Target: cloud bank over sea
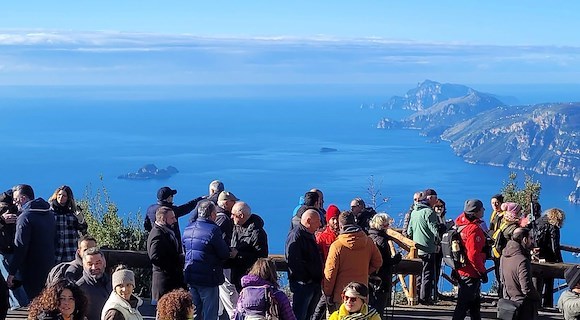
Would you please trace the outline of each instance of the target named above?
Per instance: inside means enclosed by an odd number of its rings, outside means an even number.
[[[111,31],[91,32],[0,30],[0,85],[249,85],[272,84],[290,85],[307,84],[389,84],[414,83],[423,79],[443,79],[447,82],[509,84],[520,83],[576,83],[580,75],[580,47],[568,46],[506,46],[459,43],[422,42],[376,38],[336,38],[321,36],[304,38],[292,37],[209,38],[183,34],[124,33]]]

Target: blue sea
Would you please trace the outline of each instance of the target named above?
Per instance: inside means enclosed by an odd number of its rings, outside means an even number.
[[[346,210],[351,199],[357,197],[369,198],[369,179],[374,178],[374,185],[389,202],[378,207],[399,221],[411,202],[413,192],[433,187],[448,204],[448,217],[454,218],[461,212],[465,198],[480,198],[487,205],[486,218],[490,215],[489,197],[500,191],[511,170],[504,168],[468,164],[454,154],[447,143],[429,143],[414,130],[376,130],[376,123],[383,116],[399,117],[405,115],[378,109],[361,109],[360,104],[379,103],[388,100],[389,92],[354,92],[346,90],[331,94],[329,90],[304,94],[278,94],[270,88],[220,96],[219,89],[205,96],[203,91],[178,94],[161,90],[126,88],[82,87],[36,88],[19,87],[0,89],[2,120],[1,133],[3,149],[0,161],[2,189],[20,183],[32,184],[39,196],[48,198],[56,187],[66,183],[74,189],[77,198],[81,198],[89,185],[94,191],[103,183],[122,215],[143,213],[149,205],[155,202],[157,189],[166,185],[179,190],[174,200],[178,204],[207,193],[208,182],[217,179],[223,181],[227,189],[246,202],[265,219],[271,253],[282,253],[293,210],[302,194],[312,188],[320,188],[325,194],[325,206],[332,203]],[[543,184],[540,201],[544,209],[557,206],[566,212],[567,219],[563,229],[562,243],[580,246],[574,231],[580,220],[580,206],[570,205],[565,198],[575,185],[571,179],[531,174]],[[116,179],[117,175],[135,171],[149,162],[159,167],[174,166],[181,172],[166,180],[132,181]],[[528,103],[549,101],[557,97],[541,97],[535,90],[533,101],[522,99]],[[336,148],[338,152],[320,153],[321,147]],[[577,262],[577,258],[566,252],[564,260]],[[525,174],[519,171],[521,184]],[[187,224],[184,216],[182,226]]]

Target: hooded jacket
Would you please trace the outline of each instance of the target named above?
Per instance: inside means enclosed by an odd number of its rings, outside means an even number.
[[[565,320],[580,320],[580,294],[574,292],[568,289],[563,292],[560,297],[558,301],[558,308],[563,314]]]
[[[408,237],[412,239],[416,243],[419,255],[427,254],[436,252],[437,244],[439,243],[438,218],[434,210],[425,203],[419,202],[414,205],[414,209],[411,214],[407,231]]]
[[[318,247],[324,263],[325,262],[329,252],[331,244],[337,239],[337,235],[328,224],[323,231],[316,234],[315,236]]]
[[[480,226],[482,220],[476,218],[472,221],[466,218],[465,213],[461,213],[455,221],[455,224],[458,228],[464,226],[460,233],[465,250],[466,258],[466,265],[457,269],[458,274],[461,276],[473,278],[480,278],[482,274],[486,273],[485,263],[486,255],[484,248],[486,244],[486,236]]]
[[[527,298],[533,301],[539,301],[540,297],[539,294],[534,287],[532,282],[531,265],[529,254],[526,251],[517,241],[509,240],[503,251],[500,261],[500,271],[504,286],[503,289],[503,296],[513,301],[522,302]]]
[[[360,282],[368,286],[368,281],[369,275],[379,269],[383,262],[380,252],[372,240],[359,227],[355,227],[352,232],[340,234],[330,248],[324,269],[323,290],[325,296],[332,296],[335,303],[341,303],[341,295],[342,291],[347,284],[352,281]]]
[[[16,227],[14,254],[13,260],[8,269],[10,275],[15,275],[17,271],[20,271],[24,288],[31,300],[39,294],[44,286],[45,282],[50,271],[55,264],[55,253],[56,231],[55,217],[53,211],[50,210],[50,205],[43,198],[37,198],[26,203],[22,206],[21,213],[17,218]]]
[[[296,320],[296,318],[291,307],[290,302],[288,298],[284,292],[278,289],[278,285],[270,282],[257,276],[252,274],[249,274],[242,277],[241,282],[242,289],[248,286],[261,286],[268,285],[273,288],[272,292],[273,298],[277,304],[278,307],[279,317],[280,320]],[[241,301],[238,298],[238,305]],[[240,310],[239,306],[237,309]]]
[[[264,222],[262,218],[253,213],[243,225],[235,225],[233,230],[231,246],[236,248],[239,251],[235,258],[231,260],[232,279],[231,280],[236,286],[239,291],[241,287],[240,281],[242,276],[246,274],[248,269],[256,262],[258,258],[264,258],[268,257],[268,244],[267,235],[264,229]]]

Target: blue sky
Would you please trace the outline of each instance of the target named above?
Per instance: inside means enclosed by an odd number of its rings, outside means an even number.
[[[575,34],[580,28],[580,1],[324,1],[145,1],[101,1],[12,1],[0,8],[0,84],[102,84],[111,85],[134,84],[169,85],[182,84],[350,84],[415,83],[427,79],[444,82],[475,83],[577,83],[580,78],[580,37]]]
[[[0,12],[0,28],[75,30],[80,31],[112,30],[130,32],[185,33],[201,36],[304,36],[323,35],[341,37],[376,37],[422,41],[467,42],[471,43],[508,45],[519,44],[554,45],[580,45],[580,38],[576,35],[580,27],[580,2],[576,1],[400,1],[373,0],[369,1],[218,1],[160,1],[136,0],[60,1],[11,1],[4,3]]]

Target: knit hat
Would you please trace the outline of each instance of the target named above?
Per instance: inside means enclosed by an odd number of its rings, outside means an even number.
[[[580,280],[580,265],[574,265],[566,270],[564,274],[567,283],[569,288],[571,289],[575,288],[578,283]]]
[[[128,283],[132,284],[134,288],[135,286],[135,280],[133,271],[132,271],[128,269],[120,269],[122,270],[115,271],[112,276],[112,285],[114,289],[116,286]]]
[[[522,207],[517,203],[511,202],[506,202],[501,205],[501,210],[505,212],[504,215],[504,219],[505,219],[510,222],[514,222],[519,220]]]
[[[336,205],[332,204],[330,205],[329,205],[326,211],[326,221],[328,225],[330,221],[333,218],[338,218],[340,211],[338,207]]]
[[[477,199],[470,199],[465,201],[464,208],[464,212],[468,215],[475,215],[479,210],[483,208],[483,202]]]

